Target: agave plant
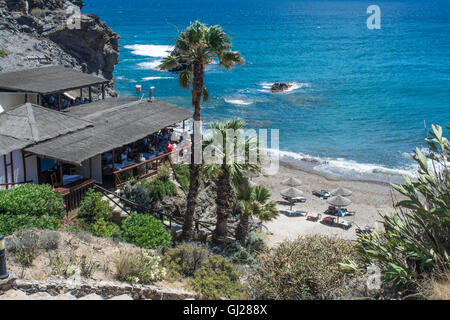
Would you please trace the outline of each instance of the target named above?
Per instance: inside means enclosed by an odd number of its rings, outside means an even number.
[[[450,267],[449,251],[450,247],[450,174],[449,167],[450,145],[448,138],[443,137],[442,127],[433,125],[430,137],[426,139],[429,151],[425,154],[417,148],[412,157],[419,165],[417,180],[412,180],[408,177],[404,177],[405,183],[401,185],[392,185],[405,199],[396,203],[397,210],[393,214],[382,216],[383,231],[376,230],[373,234],[363,234],[359,237],[357,247],[358,251],[365,262],[375,262],[383,266],[383,278],[385,282],[401,292],[407,292],[414,291],[418,282],[423,276],[437,274],[441,271],[448,271]]]

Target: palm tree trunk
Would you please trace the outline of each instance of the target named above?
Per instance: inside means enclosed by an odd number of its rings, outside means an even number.
[[[236,238],[243,246],[248,235],[249,221],[249,217],[248,215],[241,212],[239,224],[238,224],[236,232]]]
[[[217,218],[216,227],[214,233],[213,239],[215,243],[220,244],[226,240],[228,229],[227,223],[228,215],[231,209],[231,195],[232,191],[231,182],[231,176],[226,163],[222,165],[221,172],[218,178],[217,183],[217,208],[216,212]]]
[[[191,149],[190,182],[187,202],[187,206],[184,221],[182,235],[181,237],[182,241],[190,241],[193,237],[193,223],[197,198],[199,191],[199,175],[201,167],[201,163],[195,163],[201,161],[201,158],[197,160],[195,154],[202,151],[201,138],[201,98],[203,90],[204,80],[204,67],[202,63],[196,62],[194,65],[194,74],[192,94],[192,103],[194,107],[194,119],[193,134],[191,140],[192,144]]]

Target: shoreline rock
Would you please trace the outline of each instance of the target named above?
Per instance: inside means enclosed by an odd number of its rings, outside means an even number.
[[[271,87],[271,91],[275,93],[278,92],[282,92],[288,90],[291,86],[292,88],[292,84],[286,83],[274,83]]]

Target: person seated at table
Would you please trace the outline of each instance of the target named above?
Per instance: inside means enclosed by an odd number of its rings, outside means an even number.
[[[121,162],[124,163],[122,162],[127,161],[128,157],[128,153],[127,149],[124,149],[121,155]]]

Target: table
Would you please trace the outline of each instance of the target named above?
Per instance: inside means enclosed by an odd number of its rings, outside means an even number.
[[[80,175],[63,175],[63,185],[66,185],[82,179],[83,177]]]

